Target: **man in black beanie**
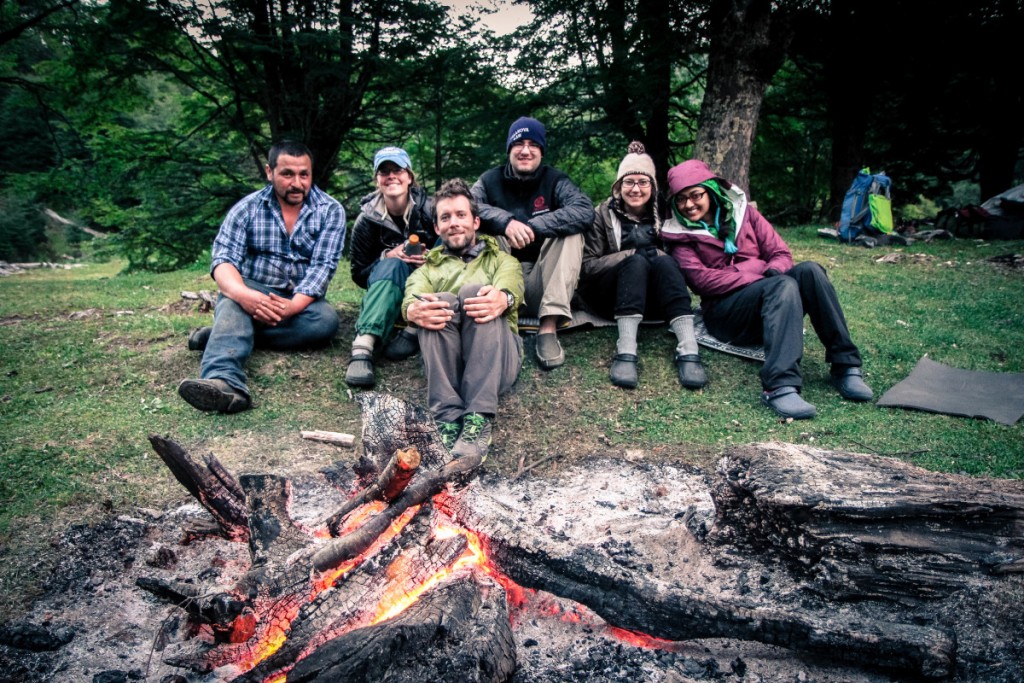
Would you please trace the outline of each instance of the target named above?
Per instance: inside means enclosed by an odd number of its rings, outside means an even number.
[[[506,144],[507,162],[484,173],[473,186],[472,193],[479,206],[482,232],[506,238],[512,254],[522,263],[525,285],[524,315],[539,318],[536,353],[540,367],[551,370],[563,364],[565,355],[556,334],[559,323],[571,319],[571,302],[580,273],[584,241],[582,233],[594,222],[594,204],[565,174],[542,162],[546,147],[546,129],[539,120],[522,116],[510,126]]]

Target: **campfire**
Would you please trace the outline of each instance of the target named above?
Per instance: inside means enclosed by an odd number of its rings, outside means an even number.
[[[530,681],[844,680],[871,683],[905,678],[965,681],[1017,681],[1024,669],[1022,601],[1024,597],[1024,483],[933,474],[891,459],[782,444],[760,444],[730,449],[713,475],[679,465],[599,459],[549,480],[507,480],[467,459],[451,460],[426,412],[391,395],[361,393],[363,455],[355,466],[332,465],[315,481],[297,481],[271,474],[232,474],[211,454],[197,459],[170,438],[151,436],[154,449],[198,503],[188,516],[159,516],[161,529],[177,528],[178,544],[155,543],[156,523],[133,518],[81,530],[59,578],[91,596],[58,600],[40,606],[36,623],[16,625],[0,643],[0,662],[15,680],[63,680],[34,676],[40,671],[70,671],[90,660],[93,681],[151,680],[169,683],[220,681]],[[64,638],[59,616],[97,619],[98,594],[131,574],[133,582],[119,599],[132,612],[160,614],[146,634],[131,626],[99,638],[84,630]],[[125,647],[136,667],[95,671],[103,652],[140,637],[147,647]],[[5,643],[50,637],[51,651],[19,657]],[[99,547],[118,534],[126,537],[120,554]],[[131,554],[146,546],[145,565]]]

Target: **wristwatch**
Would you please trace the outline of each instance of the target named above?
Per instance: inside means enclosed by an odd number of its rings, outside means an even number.
[[[513,293],[506,289],[502,290],[506,296],[507,306],[506,315],[515,310],[516,299]]]

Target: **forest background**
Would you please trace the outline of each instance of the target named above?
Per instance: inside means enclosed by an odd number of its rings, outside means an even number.
[[[371,184],[370,159],[379,146],[397,143],[411,153],[419,181],[430,190],[451,176],[472,180],[502,159],[507,125],[519,115],[533,115],[549,126],[547,161],[567,171],[597,203],[604,198],[629,140],[642,140],[663,174],[673,164],[695,155],[742,186],[777,227],[836,221],[842,198],[857,170],[866,166],[893,176],[898,220],[928,220],[944,208],[977,203],[1023,181],[1024,55],[1017,42],[1024,33],[1024,1],[988,0],[941,8],[910,0],[806,1],[518,0],[513,8],[533,19],[507,33],[494,31],[502,0],[449,5],[431,0],[301,0],[17,0],[0,4],[0,260],[53,259],[66,254],[124,258],[128,270],[174,270],[201,260],[227,208],[261,184],[265,152],[273,138],[300,137],[315,151],[317,183],[344,203],[352,218]],[[43,220],[48,208],[74,225]]]

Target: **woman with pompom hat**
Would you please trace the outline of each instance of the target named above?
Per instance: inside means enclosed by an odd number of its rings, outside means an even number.
[[[870,401],[873,392],[862,379],[860,352],[852,341],[836,292],[823,267],[813,261],[795,264],[789,248],[767,219],[748,203],[745,192],[717,175],[702,160],[692,159],[669,169],[668,178],[672,215],[662,230],[662,239],[686,277],[687,282],[700,297],[704,323],[714,337],[740,345],[764,344],[766,359],[761,371],[762,402],[784,418],[806,419],[815,417],[816,408],[802,398],[800,365],[803,349],[803,319],[806,314],[826,351],[826,361],[831,364],[831,382],[843,398],[853,401]]]
[[[598,206],[594,223],[584,235],[585,245],[579,292],[588,308],[598,315],[615,319],[618,329],[618,338],[609,373],[612,383],[623,388],[635,388],[638,383],[637,335],[643,318],[667,320],[677,340],[674,359],[680,383],[687,389],[699,389],[707,385],[707,378],[699,357],[694,327],[694,315],[685,281],[675,262],[661,249],[657,183],[654,163],[640,142],[632,142],[619,166],[611,196]]]

